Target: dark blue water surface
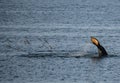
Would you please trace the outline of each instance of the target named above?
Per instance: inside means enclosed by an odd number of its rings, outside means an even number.
[[[86,83],[111,83],[120,82],[120,65],[119,67],[120,61],[120,25],[120,0],[0,0],[0,79],[1,83],[17,83],[15,82],[24,83],[22,82],[29,83]],[[93,45],[92,45],[90,40],[90,36],[94,36],[98,39],[108,52],[108,57],[100,59],[95,59],[91,56],[97,56],[97,48]],[[80,58],[76,57],[77,56],[81,56]]]

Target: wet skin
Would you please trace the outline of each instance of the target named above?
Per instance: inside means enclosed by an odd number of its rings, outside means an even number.
[[[91,40],[94,45],[97,46],[99,55],[98,58],[105,57],[108,55],[107,51],[105,49],[102,45],[101,46],[99,42],[95,37],[91,37]]]

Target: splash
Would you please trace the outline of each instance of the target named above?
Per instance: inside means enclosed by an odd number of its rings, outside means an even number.
[[[87,43],[83,44],[83,45],[80,51],[74,52],[69,55],[72,56],[89,56],[87,55],[91,56],[90,55],[92,56],[97,53],[97,49],[90,43]]]
[[[94,50],[94,46],[90,43],[86,43],[83,48],[83,52],[86,53],[93,53],[94,52],[93,48]]]

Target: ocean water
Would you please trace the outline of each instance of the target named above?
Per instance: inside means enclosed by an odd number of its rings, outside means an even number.
[[[19,83],[111,83],[120,82],[120,50],[120,25],[119,27],[120,21],[120,14],[119,16],[120,10],[120,1],[118,0],[77,0],[30,0],[1,0],[0,3],[0,83],[14,83],[18,82]],[[97,48],[91,43],[90,38],[92,36],[96,37],[105,48],[108,53],[108,57],[100,59],[91,58],[94,56],[98,56],[97,52]],[[81,56],[78,58],[75,56]]]

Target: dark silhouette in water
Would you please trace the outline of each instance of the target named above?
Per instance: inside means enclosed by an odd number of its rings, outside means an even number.
[[[93,44],[97,46],[99,55],[99,57],[106,57],[108,54],[105,49],[102,45],[101,46],[99,42],[95,37],[91,37],[91,40]]]

